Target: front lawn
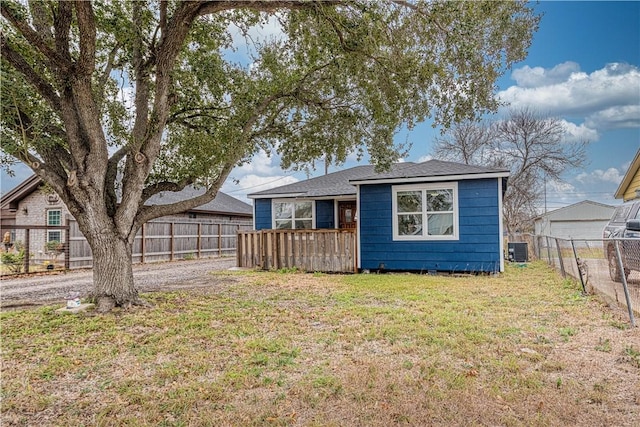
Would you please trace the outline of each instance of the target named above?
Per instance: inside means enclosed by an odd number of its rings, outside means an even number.
[[[531,425],[634,425],[640,417],[640,333],[614,310],[580,293],[578,284],[564,280],[541,263],[510,267],[501,277],[445,277],[407,274],[329,275],[272,272],[218,273],[212,289],[144,295],[155,307],[107,314],[59,315],[53,311],[60,306],[2,313],[2,425],[77,426],[248,426]]]

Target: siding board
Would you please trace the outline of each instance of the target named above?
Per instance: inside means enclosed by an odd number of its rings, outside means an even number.
[[[391,184],[361,185],[360,201],[361,265],[363,269],[378,269],[382,263],[385,270],[434,270],[458,272],[487,272],[499,271],[500,265],[498,180],[493,178],[462,181],[458,183],[459,240],[451,241],[393,241],[392,226],[392,188]]]

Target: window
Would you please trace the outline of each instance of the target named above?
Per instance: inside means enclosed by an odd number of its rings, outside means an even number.
[[[393,234],[394,240],[458,240],[458,232],[457,183],[439,183],[437,184],[430,184],[399,186],[393,187]]]
[[[313,201],[273,201],[273,227],[276,229],[313,229]]]
[[[57,209],[55,210],[48,210],[47,213],[47,225],[50,226],[60,226],[61,224],[61,210]]]
[[[57,242],[61,242],[62,240],[61,235],[61,231],[59,230],[48,230],[47,233],[47,242],[55,241]]]

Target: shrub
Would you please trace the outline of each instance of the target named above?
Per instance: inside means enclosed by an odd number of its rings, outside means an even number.
[[[8,270],[13,273],[21,273],[24,265],[24,259],[25,253],[23,248],[18,251],[6,252],[2,252],[0,255],[0,259],[2,264],[6,265]]]

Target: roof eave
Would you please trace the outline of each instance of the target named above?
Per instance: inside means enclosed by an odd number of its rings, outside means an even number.
[[[449,175],[425,176],[399,177],[391,178],[377,178],[353,180],[348,181],[353,185],[372,184],[387,184],[404,183],[427,182],[452,181],[475,179],[509,177],[510,173],[507,171],[502,172],[476,173],[469,174]]]
[[[625,193],[633,178],[637,172],[640,167],[640,148],[636,154],[629,168],[614,195],[614,199],[622,199]]]

